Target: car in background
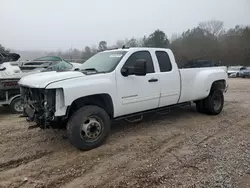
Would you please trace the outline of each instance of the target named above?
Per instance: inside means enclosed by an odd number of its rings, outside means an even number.
[[[229,66],[227,69],[228,77],[241,77],[241,69],[244,67],[242,66]]]
[[[240,74],[242,78],[249,77],[250,77],[250,67],[243,67],[240,72]]]

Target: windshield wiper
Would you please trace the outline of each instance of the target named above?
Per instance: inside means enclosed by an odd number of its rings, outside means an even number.
[[[104,71],[99,71],[94,68],[88,68],[86,69],[82,69],[78,70],[81,71],[81,72],[89,74],[90,72],[90,74],[99,73],[107,73]]]
[[[99,72],[94,68],[89,68],[85,69],[82,69],[82,71],[92,71]]]

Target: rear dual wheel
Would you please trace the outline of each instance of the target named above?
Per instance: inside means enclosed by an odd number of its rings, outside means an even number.
[[[198,112],[207,114],[212,115],[218,115],[222,111],[224,104],[224,96],[222,91],[220,90],[212,90],[207,98],[204,99],[197,102],[196,103],[196,107]]]

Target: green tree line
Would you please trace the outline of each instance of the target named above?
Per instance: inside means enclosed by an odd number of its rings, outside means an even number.
[[[158,29],[148,36],[144,36],[140,38],[134,38],[122,40],[118,40],[115,45],[110,45],[104,40],[99,42],[98,47],[94,46],[85,46],[82,50],[76,49],[70,49],[64,52],[52,52],[47,55],[57,55],[67,59],[82,59],[86,60],[99,51],[102,51],[110,48],[121,47],[124,45],[131,47],[155,47],[170,48],[174,53],[177,62],[180,66],[190,60],[199,59],[203,59],[217,61],[221,61],[222,65],[250,65],[250,26],[243,26],[237,25],[233,28],[226,30],[222,21],[216,20],[211,20],[209,21],[201,22],[195,28],[189,29],[180,34],[175,34],[170,38],[168,38],[164,31]]]

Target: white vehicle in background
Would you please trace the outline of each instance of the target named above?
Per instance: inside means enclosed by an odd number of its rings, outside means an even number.
[[[241,75],[241,69],[244,67],[242,66],[229,66],[227,70],[228,76],[229,77],[240,77]]]
[[[196,107],[199,112],[211,115],[217,115],[222,111],[224,103],[224,94],[228,87],[226,67],[214,67],[178,69],[174,55],[171,50],[162,48],[123,48],[121,49],[109,50],[98,53],[90,58],[82,65],[78,71],[58,72],[55,71],[35,74],[23,77],[19,82],[21,89],[21,95],[25,103],[24,113],[28,116],[28,121],[34,121],[42,128],[50,127],[54,128],[58,125],[62,126],[65,121],[67,124],[67,128],[68,138],[73,145],[80,149],[87,150],[100,146],[106,139],[110,131],[110,122],[114,120],[123,119],[131,121],[140,120],[145,113],[154,111],[163,113],[174,107],[188,105],[192,102],[196,103]]]
[[[37,73],[39,72],[58,71],[72,71],[77,68],[79,68],[81,64],[77,63],[71,63],[64,61],[57,57],[52,56],[54,57],[53,58],[57,60],[52,63],[48,61],[51,57],[47,57],[43,59],[45,61],[39,61],[33,62],[24,68],[24,73],[19,66],[13,66],[14,62],[15,61],[0,63],[0,106],[10,107],[12,113],[22,113],[23,111],[23,103],[20,96],[20,89],[18,83],[19,80],[24,76]],[[6,55],[4,61],[7,61],[11,59],[7,57]]]
[[[67,70],[73,70],[81,65],[82,64],[76,63],[72,63],[65,60],[60,57],[56,56],[43,56],[45,57],[40,57],[33,60],[24,62],[19,66],[23,73],[24,72],[28,72],[40,70],[40,71],[49,70],[58,70],[62,71]]]

